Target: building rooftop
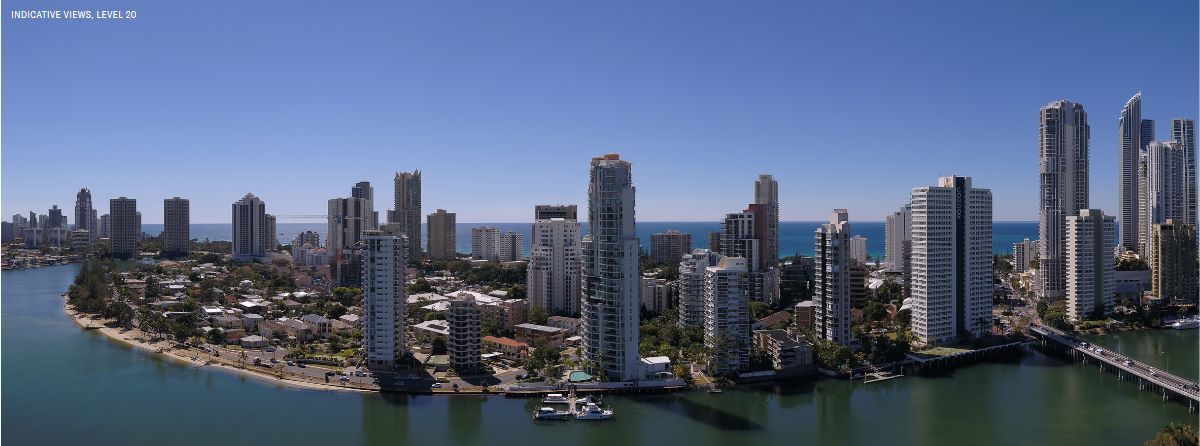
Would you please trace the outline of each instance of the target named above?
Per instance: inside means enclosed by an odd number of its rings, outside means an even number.
[[[529,344],[506,337],[484,336],[481,340],[486,343],[491,343],[513,347],[528,347]]]
[[[565,331],[564,329],[542,325],[535,324],[529,323],[524,323],[513,326],[515,328],[519,328],[550,333],[556,333]]]

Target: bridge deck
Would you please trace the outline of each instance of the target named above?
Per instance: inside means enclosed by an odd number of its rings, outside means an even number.
[[[1030,326],[1031,330],[1045,338],[1052,340],[1077,352],[1119,370],[1153,384],[1164,389],[1168,389],[1177,394],[1200,404],[1200,389],[1195,381],[1189,380],[1151,366],[1135,359],[1104,348],[1075,340],[1064,332],[1050,327],[1040,326]]]

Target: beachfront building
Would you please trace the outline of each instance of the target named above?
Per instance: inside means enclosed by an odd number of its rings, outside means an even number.
[[[1188,157],[1181,142],[1173,141],[1151,142],[1145,149],[1139,171],[1139,181],[1140,191],[1139,202],[1141,206],[1138,243],[1142,255],[1152,261],[1151,239],[1154,225],[1170,220],[1182,223],[1189,217],[1185,214],[1189,208],[1195,209],[1195,204],[1188,205],[1186,189],[1190,181],[1185,177],[1189,169],[1186,163]]]
[[[1065,251],[1065,218],[1088,208],[1089,196],[1089,149],[1090,131],[1083,105],[1059,99],[1041,108],[1039,169],[1040,176],[1039,237],[1038,247],[1040,291],[1044,297],[1052,300],[1064,298],[1066,282],[1064,257]],[[1121,222],[1122,238],[1129,229],[1136,228],[1136,223],[1126,223],[1126,218],[1134,219],[1134,213],[1126,214],[1125,199],[1129,199],[1136,211],[1136,188],[1126,190],[1123,152],[1121,195],[1122,199]],[[1140,111],[1130,116],[1133,128],[1140,127]],[[1130,130],[1133,137],[1138,130]],[[1131,170],[1130,178],[1136,180]],[[1123,240],[1125,247],[1131,246]],[[1129,241],[1134,241],[1134,234]],[[914,239],[914,250],[917,243]]]
[[[264,221],[266,238],[265,241],[265,250],[267,253],[276,251],[279,247],[277,231],[277,225],[276,227],[277,220],[275,216],[271,214],[264,214]]]
[[[1066,265],[1067,281],[1066,298],[1068,318],[1073,322],[1102,317],[1115,307],[1114,264],[1111,256],[1114,251],[1115,217],[1106,215],[1099,209],[1079,210],[1079,215],[1066,217]]]
[[[951,344],[982,336],[990,332],[992,317],[993,273],[992,232],[992,198],[990,190],[973,187],[969,177],[941,177],[937,186],[917,187],[912,191],[912,293],[913,303],[912,322],[913,332],[918,342],[927,345]]]
[[[248,192],[244,197],[232,205],[232,225],[233,235],[232,239],[233,261],[238,262],[245,262],[264,258],[267,247],[268,231],[266,220],[265,204],[262,200]]]
[[[909,255],[906,249],[911,248],[911,244],[905,242],[910,242],[911,220],[911,206],[906,204],[897,211],[885,216],[885,262],[893,271],[902,269],[905,258]]]
[[[472,259],[476,260],[493,261],[498,260],[498,240],[500,236],[500,231],[497,227],[472,227],[472,236],[471,240],[472,244]]]
[[[501,232],[497,227],[472,227],[472,258],[476,260],[508,262],[520,260],[523,249],[523,236],[516,232]]]
[[[360,244],[362,234],[368,230],[369,218],[368,200],[351,197],[349,198],[335,198],[328,200],[327,215],[327,251],[331,257],[330,273],[334,283],[340,286],[354,286],[360,282],[363,251]]]
[[[136,200],[124,197],[110,199],[111,230],[110,243],[112,256],[119,258],[128,258],[136,254],[137,246],[139,239],[139,227]]]
[[[1031,269],[1033,260],[1037,259],[1037,241],[1026,238],[1024,240],[1013,244],[1013,272],[1023,272]]]
[[[868,263],[867,250],[867,238],[860,235],[855,235],[849,238],[849,255],[852,262],[865,264]]]
[[[498,260],[502,262],[510,262],[522,260],[523,255],[523,235],[514,231],[508,231],[500,234],[497,240],[497,247],[496,251],[498,256]]]
[[[749,284],[749,269],[747,259],[722,256],[716,266],[710,266],[705,269],[704,330],[704,344],[710,353],[707,364],[707,371],[714,375],[733,373],[748,369],[751,343],[750,335]]]
[[[164,252],[169,255],[180,256],[187,256],[190,252],[190,201],[179,197],[164,199],[164,226],[162,234],[163,238],[162,244]]]
[[[398,230],[406,236],[409,250],[406,256],[407,262],[414,263],[419,261],[423,244],[422,231],[422,183],[420,170],[415,170],[411,172],[396,172],[394,180],[394,207],[389,213],[388,223],[398,225]]]
[[[774,305],[778,303],[781,276],[777,260],[771,261],[763,258],[763,248],[767,243],[767,222],[770,217],[767,205],[754,203],[741,212],[727,214],[721,225],[718,253],[723,256],[743,258],[747,260],[750,299]]]
[[[579,294],[580,290],[579,273],[581,235],[576,205],[537,205],[535,209],[535,216],[531,234],[531,250],[529,262],[527,266],[527,294],[531,307],[542,307],[547,313],[575,315],[579,313]]]
[[[632,165],[614,153],[591,159],[588,198],[588,217],[590,232],[582,241],[581,281],[582,359],[595,367],[590,371],[612,381],[629,381],[638,377],[639,355],[639,314],[638,281],[640,277],[639,244],[635,230],[635,189],[632,182]]]
[[[356,198],[365,200],[366,229],[374,230],[379,228],[379,222],[378,213],[375,209],[374,204],[374,190],[370,183],[366,181],[360,181],[351,188],[351,198]]]
[[[431,260],[454,260],[456,256],[456,214],[447,212],[443,209],[437,209],[436,212],[428,215],[429,239],[428,255]]]
[[[754,203],[762,206],[763,212],[760,218],[760,265],[759,269],[765,271],[778,266],[779,260],[779,219],[780,210],[778,194],[778,184],[772,175],[763,174],[759,176],[755,183]]]
[[[677,281],[679,318],[678,322],[681,327],[691,326],[702,327],[704,323],[705,281],[706,268],[717,265],[720,255],[707,249],[696,249],[682,259],[679,263],[679,277]]]
[[[1148,139],[1143,137],[1143,121],[1141,117],[1142,92],[1137,92],[1124,106],[1119,117],[1119,144],[1118,151],[1119,159],[1118,198],[1119,202],[1118,219],[1119,238],[1118,243],[1123,249],[1131,249],[1139,244],[1139,238],[1141,233],[1139,214],[1141,210],[1138,175],[1140,157]],[[1050,125],[1062,131],[1050,133],[1051,141],[1074,142],[1074,147],[1069,145],[1056,148],[1052,146],[1051,156],[1071,162],[1074,153],[1082,154],[1082,193],[1085,198],[1082,202],[1074,204],[1072,208],[1065,206],[1061,209],[1062,217],[1074,215],[1081,209],[1087,209],[1087,133],[1086,116],[1082,111],[1082,105],[1074,104],[1078,111],[1071,113],[1076,117],[1072,119],[1065,115],[1059,115],[1064,121],[1051,121]],[[1064,252],[1055,241],[1039,233],[1044,246]],[[1043,107],[1043,153],[1047,151],[1046,109]],[[1043,191],[1043,203],[1048,199]],[[1063,183],[1063,185],[1070,188],[1070,183]],[[1041,260],[1041,264],[1046,265],[1046,260]],[[1043,265],[1042,273],[1047,271]],[[1060,177],[1064,181],[1070,178]],[[1152,123],[1148,130],[1153,130]],[[1043,177],[1043,188],[1046,181]],[[1044,178],[1047,170],[1043,170]]]
[[[89,188],[81,188],[77,194],[74,217],[75,219],[75,230],[88,230],[90,239],[89,243],[98,237],[95,237],[98,230],[96,226],[96,211],[93,207],[91,194]]]
[[[813,303],[815,310],[814,330],[819,338],[827,340],[843,345],[850,345],[851,277],[849,251],[850,228],[847,209],[836,209],[832,212],[829,222],[818,227],[815,233],[814,264],[815,276],[814,280]]]
[[[651,234],[651,258],[654,262],[672,265],[680,261],[683,255],[691,252],[692,240],[692,234],[675,230],[669,230],[664,232]]]
[[[363,301],[362,329],[364,350],[368,367],[390,369],[398,365],[405,355],[405,340],[404,336],[406,291],[405,287],[406,253],[402,237],[387,235],[379,231],[368,231],[363,234],[365,250],[362,269]]]

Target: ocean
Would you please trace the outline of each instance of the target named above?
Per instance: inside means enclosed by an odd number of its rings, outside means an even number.
[[[780,256],[811,255],[814,247],[813,233],[824,221],[780,222]],[[708,247],[708,233],[719,229],[720,222],[637,222],[637,234],[643,245],[648,247],[650,235],[672,229],[692,234],[694,248]],[[1037,222],[994,222],[993,227],[993,251],[1000,254],[1011,253],[1013,244],[1026,238],[1037,239]],[[523,234],[527,255],[532,223],[457,223],[456,234],[457,252],[471,253],[471,227],[490,226],[506,232],[515,231]],[[881,258],[884,254],[884,222],[851,222],[851,233],[867,238],[868,255]],[[325,243],[327,225],[323,223],[278,223],[277,228],[279,242],[286,244],[298,234],[307,230],[318,232]],[[231,240],[231,224],[191,224],[191,237],[200,240]],[[162,229],[162,224],[143,224],[143,231],[149,234],[159,234]],[[587,227],[585,223],[582,229],[586,235]]]

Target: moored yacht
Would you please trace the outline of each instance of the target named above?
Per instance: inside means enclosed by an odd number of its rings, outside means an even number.
[[[1200,317],[1191,317],[1193,318],[1182,319],[1170,324],[1170,327],[1177,330],[1194,329],[1200,327]]]
[[[604,420],[612,418],[613,414],[613,410],[603,409],[593,403],[584,404],[584,407],[575,413],[575,418],[578,420]]]
[[[533,419],[538,420],[566,420],[570,416],[570,412],[563,410],[559,410],[549,407],[541,407],[533,412]]]
[[[547,394],[542,400],[542,404],[569,404],[569,400],[561,394],[555,393]]]

